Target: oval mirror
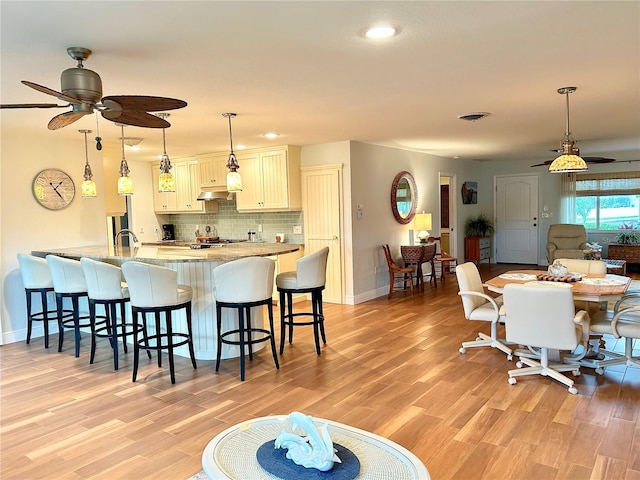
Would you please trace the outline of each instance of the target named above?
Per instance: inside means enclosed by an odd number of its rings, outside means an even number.
[[[396,221],[402,224],[407,224],[411,222],[415,214],[417,203],[417,189],[415,181],[412,175],[406,171],[401,171],[393,180],[391,191],[391,207]]]

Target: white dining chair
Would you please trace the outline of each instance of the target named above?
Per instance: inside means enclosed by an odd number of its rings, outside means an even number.
[[[574,380],[560,373],[570,371],[576,376],[580,374],[580,365],[562,363],[562,351],[574,351],[583,340],[583,332],[589,332],[590,317],[584,309],[575,314],[573,296],[570,289],[560,285],[552,287],[544,287],[519,284],[507,284],[504,289],[504,318],[506,330],[506,339],[517,344],[529,346],[539,349],[539,358],[531,358],[531,350],[518,349],[514,352],[519,359],[514,370],[509,370],[509,384],[516,384],[516,377],[528,375],[537,375],[548,376],[568,386],[569,393],[576,394],[577,390],[574,385]],[[557,356],[558,363],[550,363],[550,355]]]
[[[497,348],[507,354],[508,361],[512,359],[512,351],[498,336],[497,330],[500,319],[500,306],[502,302],[501,297],[493,298],[485,293],[483,285],[477,266],[472,262],[467,262],[456,267],[456,275],[459,287],[458,295],[462,298],[462,302],[466,319],[469,320],[489,322],[491,326],[491,335],[478,332],[476,340],[463,342],[459,352],[465,354],[467,348],[487,346]]]

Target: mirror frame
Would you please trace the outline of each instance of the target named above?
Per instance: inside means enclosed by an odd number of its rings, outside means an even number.
[[[391,189],[391,206],[393,214],[397,222],[401,224],[408,224],[413,220],[416,210],[418,198],[417,186],[412,174],[406,171],[402,171],[397,174],[393,181]],[[398,185],[402,179],[407,179],[412,195],[410,212],[403,218],[400,214],[397,207],[397,197]]]

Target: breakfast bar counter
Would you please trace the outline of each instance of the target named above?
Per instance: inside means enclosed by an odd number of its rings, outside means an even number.
[[[192,319],[195,355],[197,359],[212,360],[216,358],[217,340],[215,302],[213,291],[213,269],[220,264],[241,258],[255,256],[276,256],[298,251],[301,245],[285,243],[263,243],[241,242],[239,243],[219,244],[203,249],[192,249],[187,246],[147,244],[135,248],[98,245],[34,250],[31,254],[43,257],[49,254],[74,259],[85,257],[119,266],[125,262],[133,260],[163,266],[176,270],[178,275],[178,283],[191,286],[193,290],[192,307]],[[223,313],[222,326],[223,331],[233,329],[237,322],[236,313],[231,309],[226,309]],[[222,358],[231,358],[239,356],[239,347],[231,345],[223,345],[221,354]],[[252,311],[252,325],[263,327],[262,309],[255,307]],[[175,315],[176,328],[186,328],[186,322],[183,311]],[[177,354],[188,358],[188,351],[185,345],[176,349]]]

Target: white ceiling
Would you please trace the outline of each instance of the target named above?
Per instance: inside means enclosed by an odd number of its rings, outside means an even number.
[[[233,127],[235,142],[257,147],[280,144],[306,145],[352,140],[418,151],[441,156],[483,160],[546,160],[555,156],[548,150],[559,147],[565,129],[566,99],[555,91],[562,86],[576,86],[579,90],[570,96],[571,129],[583,156],[609,156],[622,160],[640,159],[640,2],[447,1],[379,2],[287,2],[127,1],[45,2],[1,1],[1,103],[56,102],[54,98],[20,84],[25,79],[60,91],[60,72],[76,64],[65,52],[68,46],[82,46],[94,51],[84,65],[101,75],[104,95],[136,94],[173,97],[188,101],[188,107],[172,112],[166,147],[171,158],[229,149],[228,124],[221,112],[237,112]],[[95,116],[88,116],[61,130],[47,131],[48,120],[65,109],[0,110],[4,135],[14,128],[28,129],[39,142],[57,136],[82,144],[81,128],[96,129]],[[145,137],[140,152],[126,154],[131,160],[152,160],[162,151],[162,130],[126,127],[125,136]],[[400,34],[388,40],[366,41],[360,34],[365,27],[385,22],[400,27]],[[101,118],[100,133],[105,142],[118,142],[120,128]],[[491,112],[491,116],[477,122],[460,121],[457,116],[474,112]],[[277,140],[267,140],[260,135],[270,130],[282,134]]]

